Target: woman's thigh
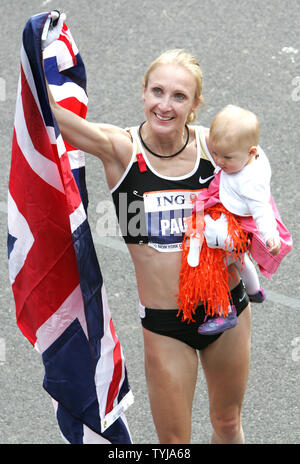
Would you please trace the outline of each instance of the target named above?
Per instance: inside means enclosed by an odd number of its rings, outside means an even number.
[[[145,370],[147,382],[149,398],[153,417],[160,443],[189,443],[191,432],[191,417],[193,398],[197,379],[198,361],[197,352],[185,343],[167,336],[157,334],[143,328],[145,356]]]
[[[224,422],[234,420],[239,418],[248,379],[250,360],[250,342],[251,316],[250,305],[238,316],[238,323],[236,327],[225,332],[216,341],[200,352],[200,357],[201,361],[207,381],[211,416],[212,420]]]

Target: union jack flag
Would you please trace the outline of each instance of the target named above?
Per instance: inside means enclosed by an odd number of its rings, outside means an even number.
[[[85,179],[85,165],[84,154],[64,142],[49,104],[44,75],[43,64],[52,93],[59,104],[85,118],[87,109],[86,79],[84,64],[69,30],[65,22],[59,38],[46,48],[43,57],[41,49],[41,36],[49,13],[42,13],[29,19],[23,32],[23,41],[21,51],[21,67],[16,106],[8,200],[8,242],[9,272],[15,301],[17,324],[22,332],[41,354],[45,369],[43,386],[53,400],[60,431],[68,443],[132,443],[124,412],[133,401],[133,396],[129,386],[122,348],[116,334],[108,305],[101,272],[96,255],[86,213],[88,201]]]

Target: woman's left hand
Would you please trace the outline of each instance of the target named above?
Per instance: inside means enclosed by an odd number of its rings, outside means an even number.
[[[66,15],[56,10],[50,12],[48,17],[45,23],[42,35],[42,51],[53,42],[58,39],[60,35],[62,30],[63,24],[66,18]]]

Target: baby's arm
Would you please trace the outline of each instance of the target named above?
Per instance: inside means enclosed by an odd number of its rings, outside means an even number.
[[[279,254],[281,246],[281,242],[278,236],[274,236],[276,237],[270,238],[266,241],[266,244],[270,253],[275,256]]]
[[[276,255],[280,252],[281,244],[280,238],[277,229],[277,224],[272,207],[269,201],[270,195],[270,189],[269,184],[261,173],[258,173],[258,176],[254,179],[249,179],[244,183],[239,185],[239,193],[242,199],[247,205],[249,211],[255,222],[268,250],[272,255]]]
[[[263,238],[267,247],[269,252],[273,255],[279,254],[281,246],[281,243],[278,231],[277,230],[277,225],[276,220],[274,216],[272,208],[270,203],[261,201],[255,198],[251,199],[247,198],[247,203],[252,216],[255,221],[259,231]]]

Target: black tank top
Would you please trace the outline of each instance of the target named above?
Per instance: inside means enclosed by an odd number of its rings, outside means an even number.
[[[161,175],[154,170],[149,161],[139,138],[137,127],[130,129],[134,146],[132,158],[121,179],[111,191],[122,235],[127,244],[138,244],[147,243],[159,251],[181,251],[185,228],[183,219],[191,215],[192,207],[191,194],[208,187],[210,182],[214,176],[215,165],[206,146],[204,130],[203,126],[192,126],[195,128],[197,152],[197,158],[193,170],[188,174],[178,177],[169,177]]]

